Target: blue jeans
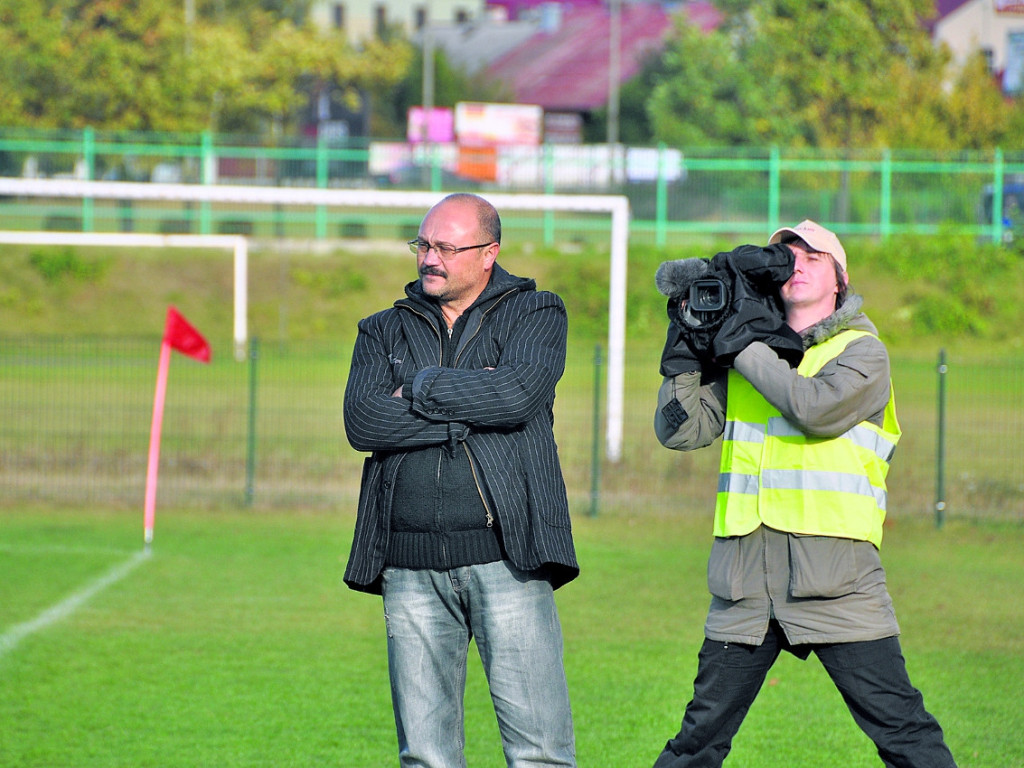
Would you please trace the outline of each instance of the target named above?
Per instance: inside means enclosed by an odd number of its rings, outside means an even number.
[[[507,560],[441,571],[386,568],[383,575],[383,598],[388,640],[388,661],[402,768],[456,768],[465,767],[463,708],[469,640],[475,638],[488,682],[508,768],[575,766],[575,746],[567,684],[563,666],[561,629],[550,583],[545,579],[516,570]]]

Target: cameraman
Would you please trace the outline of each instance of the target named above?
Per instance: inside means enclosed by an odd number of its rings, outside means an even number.
[[[804,660],[814,651],[838,689],[858,725],[872,739],[886,767],[947,768],[955,764],[936,719],[925,710],[922,695],[909,681],[898,638],[899,631],[879,555],[886,504],[885,476],[900,433],[894,407],[887,351],[871,321],[860,311],[862,298],[848,290],[846,253],[834,233],[809,220],[773,233],[768,244],[786,243],[795,256],[792,274],[779,289],[785,324],[803,339],[804,353],[796,368],[764,341],[752,341],[735,356],[729,370],[698,356],[680,367],[687,341],[670,331],[666,352],[677,375],[666,375],[659,392],[654,428],[662,445],[675,450],[697,450],[724,436],[708,578],[711,599],[693,692],[678,734],[667,743],[654,768],[721,767],[744,717],[775,660],[784,649]]]

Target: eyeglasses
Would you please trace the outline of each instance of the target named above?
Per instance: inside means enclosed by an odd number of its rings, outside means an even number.
[[[425,255],[429,250],[433,249],[438,256],[443,260],[447,260],[464,251],[486,247],[492,244],[491,242],[476,245],[457,247],[447,243],[433,243],[419,238],[415,238],[407,243],[411,252],[419,256]]]

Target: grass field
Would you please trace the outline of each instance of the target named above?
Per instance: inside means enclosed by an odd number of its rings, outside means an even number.
[[[90,350],[84,356],[91,367],[68,392],[68,371],[82,366],[64,357],[39,367],[9,364],[0,344],[0,673],[0,768],[275,768],[319,766],[366,768],[397,765],[379,598],[350,593],[341,581],[351,531],[360,456],[344,445],[338,402],[356,319],[390,303],[411,275],[408,253],[397,247],[390,251],[319,255],[255,250],[250,266],[251,331],[294,355],[265,356],[261,365],[260,467],[287,474],[304,461],[313,467],[273,505],[242,509],[243,445],[223,439],[233,421],[244,424],[245,378],[225,354],[194,377],[175,362],[176,396],[194,409],[168,410],[186,421],[187,454],[204,458],[181,470],[191,484],[215,476],[198,504],[160,502],[153,553],[142,556],[142,513],[99,503],[33,503],[48,486],[81,497],[81,478],[102,473],[140,484],[156,352],[113,381]],[[1024,768],[1024,718],[1018,700],[1024,685],[1024,626],[1019,595],[1024,579],[1024,455],[1022,262],[1017,256],[976,254],[967,244],[925,241],[858,248],[856,284],[869,298],[869,310],[890,346],[903,437],[890,476],[890,510],[883,551],[912,678],[941,722],[961,768]],[[572,504],[582,577],[558,593],[582,768],[648,767],[678,726],[691,686],[708,598],[704,580],[718,451],[678,454],[660,448],[650,428],[665,310],[650,286],[658,260],[693,254],[631,251],[624,459],[602,467],[600,513],[589,517],[593,367],[571,364],[559,388],[556,429]],[[8,253],[0,266],[0,326],[39,338],[141,335],[157,340],[166,303],[176,303],[209,336],[230,339],[230,265],[207,254],[91,254],[45,250]],[[866,768],[880,764],[817,662],[782,657],[753,708],[725,765],[735,768]],[[510,250],[508,267],[567,297],[574,359],[590,360],[595,343],[604,343],[607,265],[604,256],[574,251],[553,255]],[[471,768],[502,766],[497,730],[478,662],[471,665],[467,696],[467,752]],[[935,527],[936,352],[950,348],[948,522]],[[60,476],[51,448],[25,449],[42,424],[59,431],[74,466]],[[141,439],[124,448],[129,412],[139,413]],[[303,343],[331,347],[299,360]],[[167,429],[164,458],[172,458],[175,434]]]
[[[141,513],[28,509],[0,510],[0,767],[9,768],[336,766],[366,768],[397,765],[379,598],[352,593],[340,582],[353,520],[348,513],[258,513],[161,510],[152,555],[141,555]],[[581,767],[647,767],[677,727],[691,687],[707,598],[703,572],[709,545],[708,519],[693,513],[634,508],[609,509],[596,518],[577,515],[574,525],[583,575],[558,593]],[[1024,687],[1024,625],[1017,595],[1024,577],[1024,533],[1019,526],[952,522],[940,530],[919,517],[890,523],[883,551],[912,678],[943,725],[961,768],[1011,768],[1024,765],[1020,692]],[[725,764],[750,768],[865,768],[880,764],[869,741],[856,728],[817,661],[782,657],[770,674]],[[473,659],[467,693],[467,753],[470,766],[487,768],[504,764],[479,662]]]

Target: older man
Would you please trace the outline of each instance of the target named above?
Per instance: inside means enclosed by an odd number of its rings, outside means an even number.
[[[552,428],[555,387],[564,370],[567,335],[566,309],[558,295],[537,290],[534,280],[509,275],[497,262],[501,239],[500,215],[487,201],[475,195],[454,194],[430,208],[409,247],[415,255],[419,278],[406,286],[406,298],[360,322],[345,398],[344,416],[348,439],[355,449],[373,452],[366,460],[353,545],[345,579],[353,589],[383,593],[391,683],[401,765],[434,768],[464,766],[463,698],[469,641],[474,637],[488,678],[508,767],[575,766],[574,736],[553,590],[578,575],[566,495]]]

